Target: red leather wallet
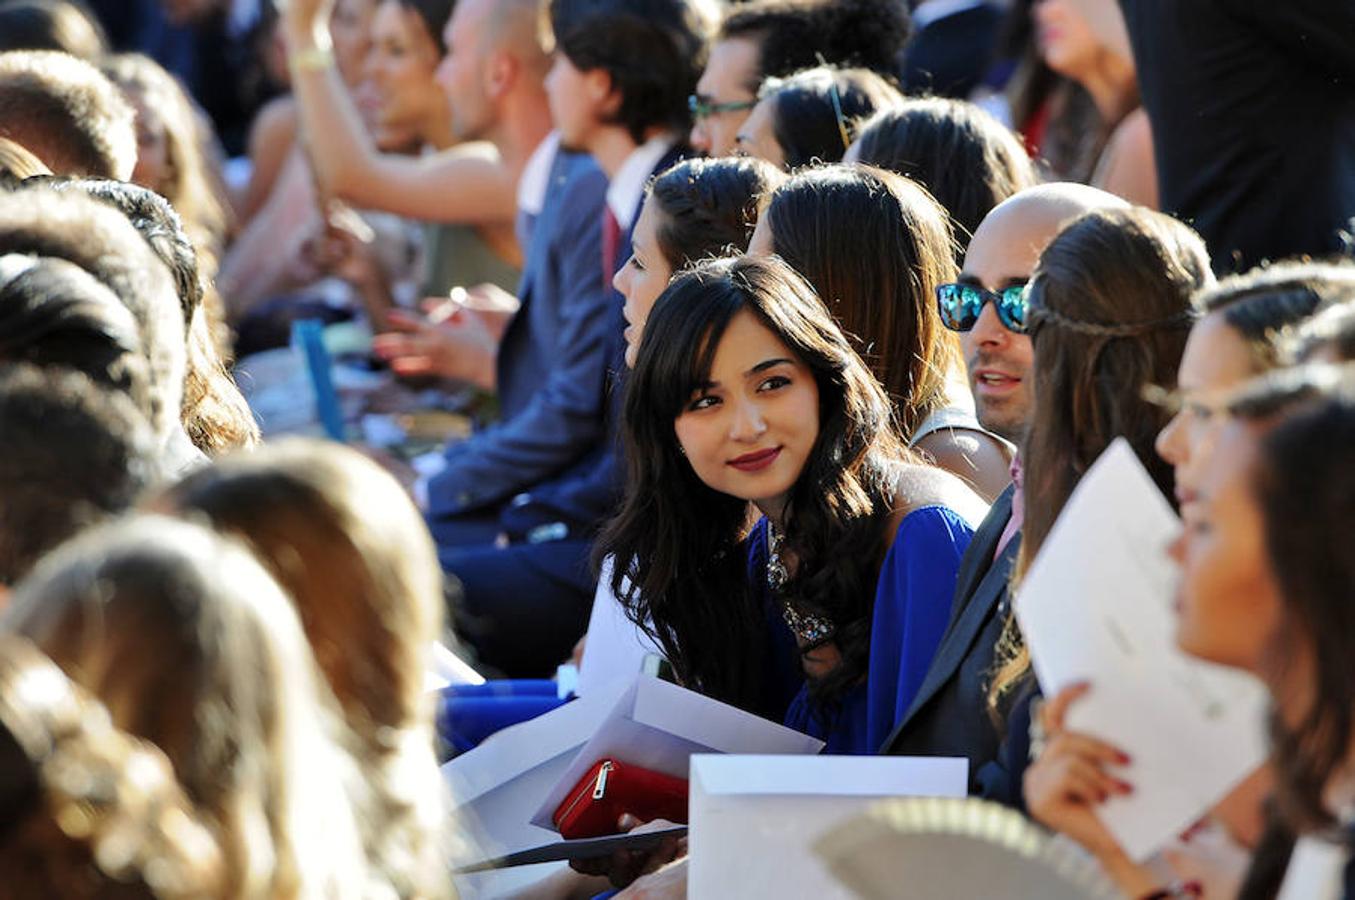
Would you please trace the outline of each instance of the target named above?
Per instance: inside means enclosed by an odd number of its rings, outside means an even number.
[[[604,759],[597,762],[571,791],[553,814],[553,823],[565,839],[589,838],[618,833],[617,822],[623,814],[630,814],[644,822],[662,818],[682,825],[687,822],[688,781],[639,767],[620,763],[613,759]]]

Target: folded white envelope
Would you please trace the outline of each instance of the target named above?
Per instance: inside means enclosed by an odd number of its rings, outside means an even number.
[[[776,898],[811,897],[817,900],[847,900],[853,896],[831,873],[811,847],[822,835],[879,799],[895,796],[965,797],[968,783],[968,761],[963,758],[816,756],[696,755],[691,760],[688,898]]]
[[[1113,773],[1134,786],[1132,795],[1114,797],[1098,808],[1101,818],[1128,854],[1141,862],[1188,827],[1266,759],[1266,690],[1254,677],[1189,657],[1176,646],[1174,599],[1177,571],[1165,552],[1181,525],[1130,446],[1117,438],[1081,480],[1026,575],[1014,605],[1035,669],[1046,698],[1077,681],[1089,681],[1092,690],[1069,708],[1068,727],[1111,742],[1131,758],[1131,764]]]
[[[610,758],[678,777],[688,777],[688,759],[695,753],[817,754],[824,742],[667,682],[645,675],[636,676],[567,767],[531,817],[532,824],[552,829],[552,814],[574,786],[599,759]],[[596,693],[582,699],[594,700]]]
[[[554,785],[577,752],[607,716],[628,684],[616,683],[540,716],[493,734],[480,745],[445,764],[442,771],[452,793],[458,831],[468,839],[465,855],[452,861],[459,865],[535,847],[560,838],[556,832],[535,826],[529,821],[542,796]],[[535,881],[564,864],[554,863],[456,877],[459,896],[469,898],[502,896],[518,886]]]

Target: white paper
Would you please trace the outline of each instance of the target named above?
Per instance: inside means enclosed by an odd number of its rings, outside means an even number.
[[[691,762],[688,898],[759,898],[812,897],[818,900],[849,900],[853,895],[832,876],[822,859],[810,849],[820,837],[880,799],[893,796],[965,797],[968,783],[967,759],[893,757],[696,755]]]
[[[603,562],[590,616],[584,653],[578,679],[577,691],[581,696],[601,686],[619,680],[628,680],[641,671],[644,659],[650,654],[663,655],[657,645],[630,620],[610,587],[613,563],[609,556]]]
[[[430,654],[425,675],[424,690],[429,691],[440,690],[451,685],[476,685],[483,684],[485,679],[468,664],[440,642],[435,642]]]
[[[564,754],[572,754],[583,746],[612,712],[618,699],[629,686],[625,684],[616,684],[589,697],[581,697],[546,713],[492,734],[476,747],[458,756],[443,767],[458,804],[474,802],[482,795]],[[513,851],[523,847],[508,847]]]
[[[1100,807],[1101,818],[1131,857],[1141,862],[1175,837],[1263,762],[1267,753],[1265,730],[1266,690],[1253,676],[1190,658],[1177,648],[1174,602],[1177,571],[1165,551],[1181,525],[1127,442],[1118,438],[1083,477],[1025,578],[1014,605],[1044,695],[1049,698],[1073,682],[1088,681],[1092,690],[1069,709],[1068,727],[1106,740],[1130,756],[1132,764],[1115,772],[1135,788],[1132,795],[1113,798]]]
[[[1344,868],[1349,861],[1348,852],[1340,846],[1312,835],[1304,835],[1297,840],[1277,900],[1337,900],[1342,896]]]
[[[824,742],[651,676],[637,675],[622,694],[531,817],[532,824],[551,829],[552,814],[568,793],[599,759],[610,758],[686,779],[689,758],[696,753],[817,754]]]
[[[452,861],[456,864],[465,864],[492,856],[499,856],[559,840],[557,832],[534,825],[529,821],[541,798],[559,779],[579,749],[611,711],[627,684],[617,684],[566,704],[540,716],[494,733],[477,747],[455,758],[441,768],[456,804],[453,816],[468,845],[464,856]],[[535,882],[563,866],[560,862],[457,876],[455,882],[460,898],[500,897],[521,886]]]

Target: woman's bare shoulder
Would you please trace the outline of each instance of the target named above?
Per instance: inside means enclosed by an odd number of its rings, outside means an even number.
[[[952,473],[931,465],[908,464],[901,468],[896,488],[894,509],[891,518],[896,529],[909,514],[926,507],[939,506],[949,509],[973,527],[977,527],[987,513],[988,505],[970,486]]]

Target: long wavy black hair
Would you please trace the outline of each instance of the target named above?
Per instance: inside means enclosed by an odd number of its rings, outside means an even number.
[[[611,586],[633,620],[656,638],[684,685],[734,705],[755,709],[760,702],[768,615],[752,589],[747,556],[741,546],[749,531],[748,503],[703,484],[682,453],[673,426],[696,389],[707,380],[719,340],[734,317],[747,311],[769,330],[811,371],[819,391],[819,433],[806,464],[791,490],[783,518],[784,547],[799,563],[781,596],[801,611],[831,620],[842,661],[833,673],[810,685],[815,699],[829,705],[866,673],[875,582],[886,549],[885,534],[901,464],[913,458],[897,436],[888,399],[810,286],[781,260],[744,257],[704,262],[678,275],[655,304],[625,396],[623,430],[629,473],[622,509],[601,534],[597,555],[615,557]]]

